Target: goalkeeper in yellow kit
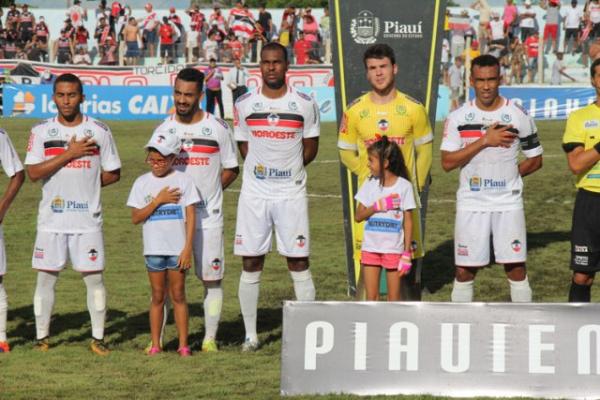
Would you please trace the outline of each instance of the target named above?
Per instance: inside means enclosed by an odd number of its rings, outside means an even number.
[[[360,187],[369,174],[367,148],[385,134],[400,147],[416,196],[417,205],[420,205],[419,196],[426,186],[432,162],[432,147],[433,135],[426,111],[422,104],[396,89],[395,79],[398,69],[392,47],[385,44],[374,44],[365,51],[363,59],[366,70],[366,78],[373,89],[357,99],[349,105],[343,116],[338,139],[341,161],[348,169],[358,177],[358,183]],[[420,213],[418,207],[413,214],[414,258],[422,257],[424,253],[422,241]],[[362,228],[355,230],[356,239],[360,241],[362,237]]]

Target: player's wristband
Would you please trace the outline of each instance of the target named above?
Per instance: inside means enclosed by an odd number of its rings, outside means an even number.
[[[600,141],[594,145],[594,149],[600,154]]]

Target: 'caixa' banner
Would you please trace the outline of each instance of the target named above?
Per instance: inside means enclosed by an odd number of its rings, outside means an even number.
[[[108,120],[124,120],[161,119],[174,112],[172,96],[173,90],[172,86],[106,86],[84,85],[85,100],[82,106],[82,112],[96,118]],[[8,117],[41,118],[49,118],[57,114],[57,108],[52,99],[52,85],[39,84],[35,85],[7,84],[3,88],[3,116]],[[322,121],[335,121],[335,103],[333,87],[298,87],[298,89],[314,97],[319,105]],[[232,118],[230,90],[224,91],[225,117]]]

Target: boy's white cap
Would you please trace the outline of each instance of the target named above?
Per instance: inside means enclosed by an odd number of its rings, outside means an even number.
[[[525,0],[524,4],[526,5],[530,5],[528,6],[532,5],[531,1],[529,0]]]
[[[153,135],[149,141],[145,146],[145,149],[154,148],[160,152],[164,156],[168,156],[172,154],[179,154],[181,146],[181,141],[176,134],[158,132]]]

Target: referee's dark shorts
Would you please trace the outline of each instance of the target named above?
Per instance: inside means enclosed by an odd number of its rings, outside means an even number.
[[[570,268],[574,271],[588,274],[592,274],[600,270],[600,193],[590,191],[583,189],[579,189],[576,196],[573,214],[571,238],[571,261]]]

